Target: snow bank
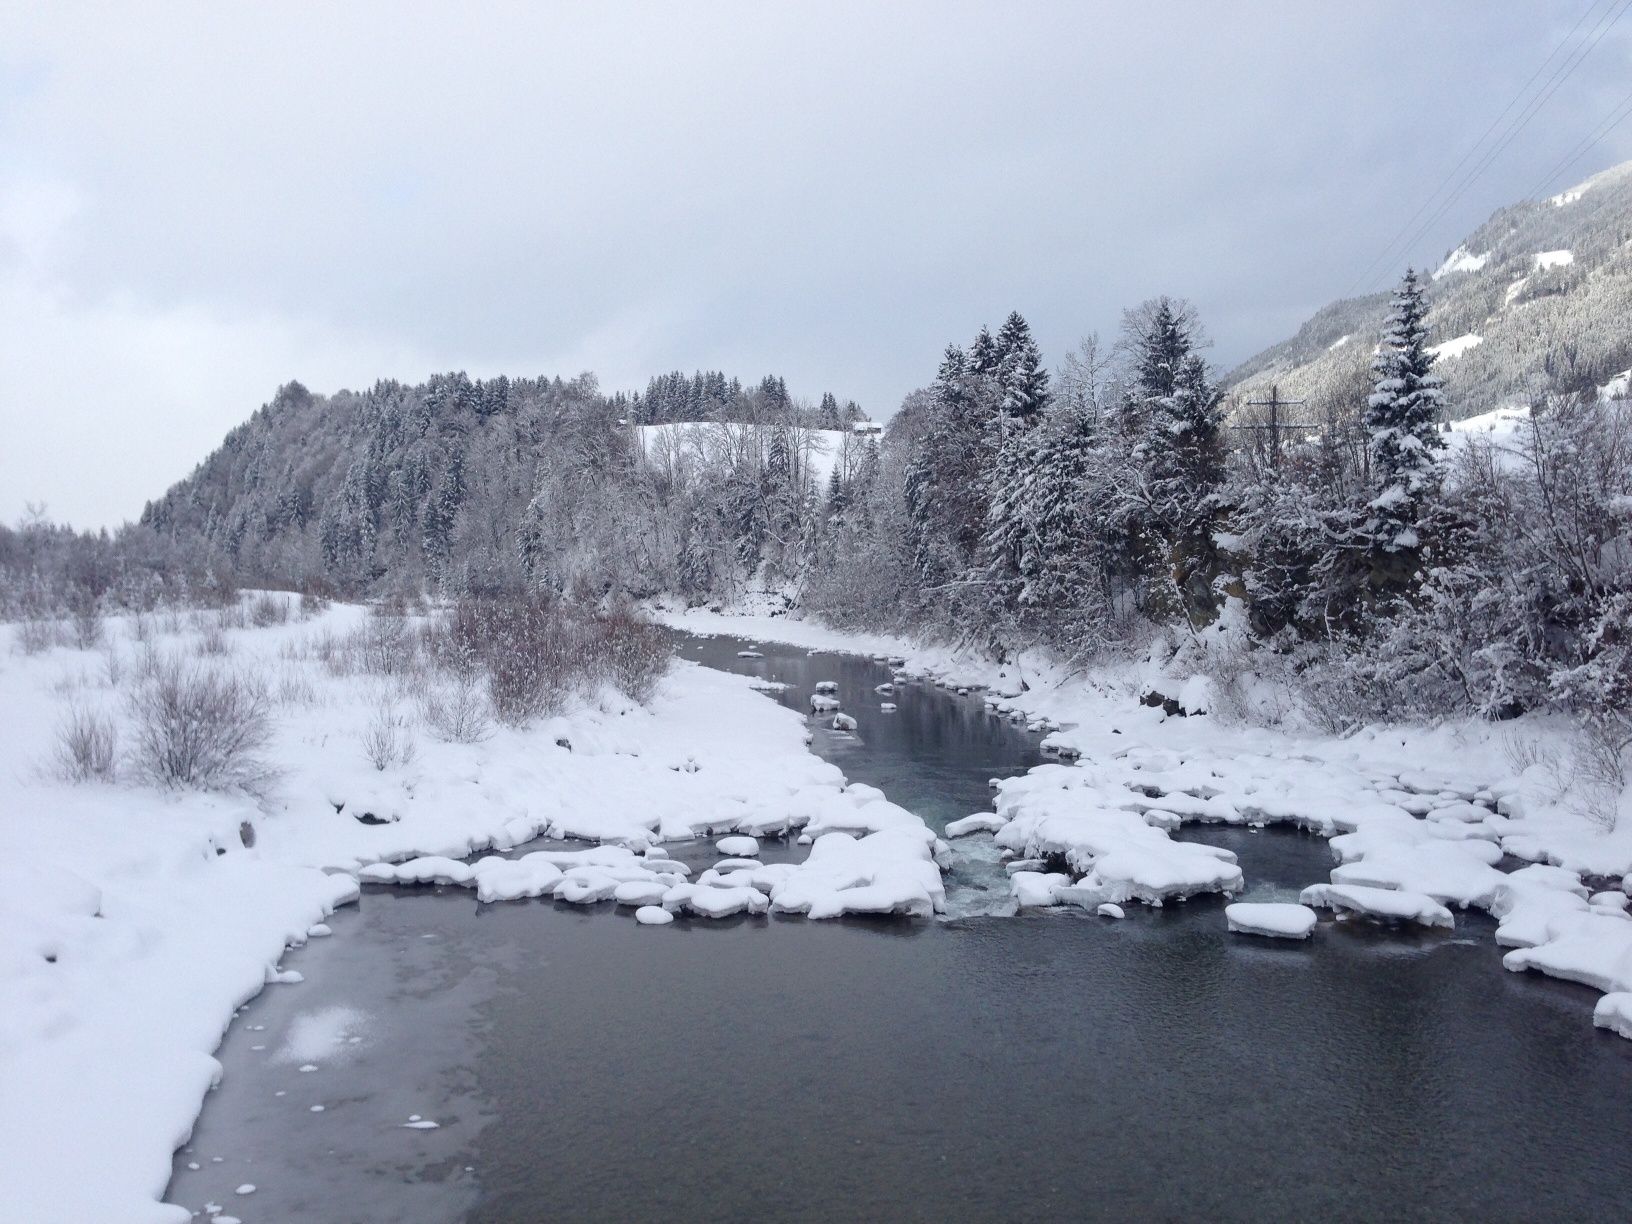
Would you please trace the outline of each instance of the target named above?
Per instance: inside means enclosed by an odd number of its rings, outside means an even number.
[[[1572,250],[1564,249],[1537,253],[1534,257],[1534,265],[1537,270],[1545,270],[1550,268],[1568,266],[1574,262],[1574,254]]]
[[[0,746],[0,1130],[0,1198],[6,1218],[31,1221],[185,1221],[187,1212],[157,1202],[208,1089],[221,1072],[212,1053],[238,1006],[263,989],[302,989],[279,957],[321,930],[336,907],[357,899],[359,879],[376,885],[469,888],[483,904],[537,896],[643,914],[760,912],[929,914],[944,907],[936,838],[921,820],[807,751],[805,719],[754,692],[748,680],[679,662],[646,710],[609,691],[523,731],[499,729],[482,744],[445,744],[419,734],[412,762],[375,770],[357,739],[375,712],[378,685],[354,676],[334,676],[298,645],[311,634],[345,634],[368,623],[366,610],[336,605],[315,622],[225,631],[231,664],[291,683],[296,699],[279,704],[269,755],[281,774],[270,795],[162,793],[128,784],[61,784],[43,772],[66,691],[116,713],[123,695],[107,686],[101,657],[61,648],[31,657],[11,652],[10,630],[0,627],[0,705],[9,715]],[[655,849],[660,843],[722,836],[788,836],[808,830],[813,843],[806,863],[766,866],[745,859],[691,881],[688,869]],[[300,1056],[313,1063],[347,1017],[314,1017]],[[129,676],[144,646],[114,617],[107,633]],[[577,839],[583,846],[504,857],[496,853],[541,838]],[[180,634],[157,628],[161,650],[192,649]]]

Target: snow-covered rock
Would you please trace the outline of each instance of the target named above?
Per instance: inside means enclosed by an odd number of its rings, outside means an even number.
[[[1315,929],[1319,918],[1314,910],[1301,904],[1262,902],[1236,902],[1224,907],[1229,931],[1276,938],[1307,939]]]
[[[743,857],[753,857],[759,853],[760,843],[755,837],[741,835],[734,835],[718,839],[715,843],[715,848],[721,855]]]
[[[1000,816],[979,813],[952,821],[946,825],[945,833],[948,838],[957,838],[983,832],[995,832],[1003,827],[1008,822]]]
[[[1012,873],[1010,877],[1011,892],[1021,908],[1049,907],[1059,903],[1059,890],[1072,882],[1071,876],[1063,873],[1045,873],[1025,870]]]
[[[1300,897],[1302,906],[1331,909],[1341,917],[1351,915],[1386,923],[1413,923],[1432,927],[1453,928],[1454,920],[1449,910],[1432,898],[1423,894],[1385,888],[1354,885],[1318,884],[1304,889]]]
[[[1632,1039],[1632,991],[1622,990],[1603,995],[1596,1004],[1593,1017],[1595,1026],[1607,1029],[1625,1038]]]

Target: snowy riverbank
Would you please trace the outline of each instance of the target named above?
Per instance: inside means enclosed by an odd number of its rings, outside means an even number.
[[[1138,701],[1153,684],[1203,700],[1211,685],[1205,678],[1154,675],[1147,664],[1093,677],[1068,677],[1034,657],[1010,667],[887,635],[852,635],[784,616],[738,616],[694,610],[658,614],[674,628],[904,659],[906,670],[953,688],[980,690],[995,714],[1055,727],[1044,746],[1081,763],[1045,765],[997,785],[996,811],[948,832],[992,837],[1012,857],[1014,895],[1025,907],[1151,905],[1201,892],[1254,895],[1230,853],[1168,835],[1186,823],[1291,824],[1330,839],[1335,863],[1327,880],[1308,880],[1302,900],[1345,917],[1444,925],[1454,910],[1476,908],[1493,915],[1510,970],[1534,969],[1606,991],[1595,1014],[1598,1025],[1632,1036],[1632,927],[1625,884],[1632,885],[1632,803],[1624,792],[1615,826],[1579,806],[1563,768],[1569,748],[1559,725],[1534,717],[1502,725],[1463,720],[1434,727],[1379,725],[1345,737],[1285,731],[1212,716],[1175,717]]]
[[[822,916],[852,911],[927,913],[942,903],[935,839],[918,819],[807,751],[805,719],[753,691],[746,680],[678,661],[648,709],[606,689],[523,731],[496,728],[482,743],[439,743],[412,717],[411,683],[334,671],[311,646],[367,627],[366,610],[336,606],[311,621],[224,630],[212,614],[108,622],[100,648],[15,652],[12,629],[0,632],[0,701],[10,733],[0,742],[0,1108],[0,1197],[10,1218],[44,1221],[184,1221],[186,1211],[159,1203],[171,1165],[220,1069],[212,1054],[238,1006],[264,988],[298,989],[298,975],[279,970],[284,949],[327,934],[324,917],[358,896],[358,874],[386,880],[395,869],[373,865],[432,855],[452,860],[545,837],[581,839],[593,846],[568,868],[526,856],[483,878],[498,882],[486,899],[545,894],[591,901],[638,876],[665,887],[648,899],[699,914],[771,907]],[[259,677],[277,697],[269,758],[279,777],[265,797],[160,790],[131,781],[67,783],[53,773],[57,726],[71,703],[122,721],[129,691],[150,649]],[[736,832],[814,837],[806,863],[763,866],[750,859],[688,882],[654,848],[658,843]],[[361,741],[384,707],[398,710],[406,755],[376,770]],[[631,906],[605,920],[630,921]]]

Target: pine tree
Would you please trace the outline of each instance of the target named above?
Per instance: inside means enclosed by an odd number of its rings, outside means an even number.
[[[1437,429],[1444,405],[1440,378],[1432,372],[1436,357],[1427,347],[1426,304],[1414,270],[1408,270],[1391,303],[1391,309],[1372,368],[1376,378],[1365,416],[1372,484],[1364,531],[1374,551],[1390,554],[1414,554],[1425,543],[1425,521],[1440,490],[1442,474],[1438,453],[1445,445]],[[1385,564],[1384,569],[1396,580],[1402,566]]]

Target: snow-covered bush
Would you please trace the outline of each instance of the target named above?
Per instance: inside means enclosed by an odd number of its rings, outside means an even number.
[[[488,695],[495,717],[509,725],[521,725],[534,718],[557,712],[583,677],[589,658],[585,633],[577,619],[564,613],[561,603],[546,596],[514,595],[463,598],[455,605],[448,629],[454,655],[481,660],[486,673]]]
[[[619,608],[593,622],[595,651],[603,657],[609,677],[618,688],[633,700],[642,704],[649,702],[668,667],[672,654],[670,639],[660,628],[638,617],[626,608]]]
[[[83,650],[93,649],[102,642],[104,623],[100,602],[87,592],[77,592],[73,602],[70,623],[74,646]]]
[[[271,736],[270,701],[266,688],[254,677],[170,658],[157,659],[129,698],[135,742],[130,760],[138,775],[159,786],[222,789],[238,787],[254,791],[271,779],[271,770],[261,756]]]
[[[117,756],[117,726],[110,716],[75,703],[57,729],[56,761],[60,775],[70,781],[110,780],[114,775]]]
[[[365,754],[376,770],[383,771],[394,764],[407,765],[414,759],[416,748],[408,720],[388,704],[382,704],[359,738]]]
[[[457,676],[450,686],[429,685],[421,696],[420,706],[425,725],[434,737],[444,742],[466,744],[484,741],[492,735],[492,722],[486,698],[479,687],[471,680]]]
[[[15,639],[16,646],[24,655],[36,655],[63,643],[65,639],[60,623],[50,617],[29,617],[20,622]]]
[[[248,618],[255,627],[265,627],[287,623],[290,613],[288,601],[271,592],[262,592],[251,600],[248,607]]]

